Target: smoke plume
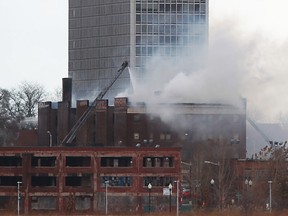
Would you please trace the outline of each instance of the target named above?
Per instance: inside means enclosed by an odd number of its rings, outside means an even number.
[[[210,39],[208,48],[198,49],[196,55],[194,50],[183,50],[184,55],[180,58],[162,57],[156,55],[146,64],[146,76],[139,82],[132,80],[134,83],[134,92],[129,97],[131,101],[142,101],[148,104],[161,103],[176,103],[180,102],[195,103],[222,103],[235,105],[237,106],[241,104],[240,98],[247,98],[248,114],[258,121],[274,122],[279,120],[279,116],[287,115],[286,109],[288,102],[285,98],[285,94],[287,91],[286,82],[286,70],[288,63],[285,59],[288,49],[287,43],[279,43],[257,33],[246,35],[237,28],[237,23],[232,21],[216,26],[210,30]]]

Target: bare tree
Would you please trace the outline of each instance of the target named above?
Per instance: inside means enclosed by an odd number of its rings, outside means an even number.
[[[272,180],[273,200],[272,205],[274,209],[277,208],[279,209],[284,208],[288,205],[288,177],[287,173],[288,167],[288,162],[287,164],[288,156],[287,141],[283,142],[272,142],[271,140],[270,146],[266,146],[259,151],[259,153],[255,154],[255,159],[265,160],[271,164],[271,166],[266,168],[269,172],[269,174],[266,179],[264,183],[264,187],[266,187],[266,201],[267,203],[268,185],[267,181]]]
[[[226,205],[228,205],[234,199],[236,194],[235,189],[235,184],[236,178],[235,171],[231,165],[231,147],[225,140],[217,139],[209,139],[206,141],[200,142],[194,145],[193,150],[191,161],[191,169],[190,178],[185,177],[189,183],[189,179],[190,179],[190,184],[195,191],[200,196],[197,201],[200,201],[199,205],[206,205],[213,208],[217,207],[221,209]]]
[[[8,145],[11,143],[13,143],[16,138],[16,136],[18,129],[18,123],[20,119],[16,116],[12,114],[11,101],[11,94],[8,90],[4,89],[0,89],[0,146]]]
[[[5,119],[9,117],[9,108],[10,92],[8,90],[4,89],[0,89],[0,114],[1,118],[0,119],[1,123]]]
[[[36,83],[34,83],[24,82],[20,84],[18,89],[13,89],[11,92],[11,97],[13,101],[13,112],[24,116],[25,117],[35,117],[37,114],[37,106],[39,102],[43,100],[46,95],[46,93],[43,86],[40,85]]]
[[[50,92],[49,93],[48,98],[47,96],[48,101],[55,101],[53,102],[61,101],[62,99],[62,88],[60,87],[58,87],[54,89],[52,90],[54,91]]]
[[[0,146],[9,146],[14,144],[17,138],[18,133],[21,126],[20,122],[27,118],[37,117],[37,106],[39,102],[43,100],[46,95],[46,93],[43,87],[36,83],[22,82],[17,89],[12,89],[11,91],[4,89],[0,89]]]
[[[285,144],[281,143],[283,144],[276,146],[273,147],[273,151],[271,155],[271,159],[274,163],[274,168],[273,166],[274,172],[274,176],[269,180],[272,180],[273,184],[273,194],[274,205],[275,207],[280,209],[282,208],[286,208],[288,203],[288,178],[287,171],[288,167],[287,165],[288,153],[288,149],[287,149]]]

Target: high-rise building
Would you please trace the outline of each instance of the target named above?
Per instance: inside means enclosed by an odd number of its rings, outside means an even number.
[[[69,76],[73,81],[73,99],[94,98],[99,90],[103,89],[114,75],[117,70],[124,60],[128,61],[131,69],[140,80],[145,72],[145,65],[151,58],[156,56],[165,57],[173,57],[182,55],[183,48],[192,48],[188,51],[197,54],[198,45],[206,44],[208,36],[208,4],[209,0],[69,0]],[[125,71],[110,90],[107,98],[114,98],[114,96],[130,84],[130,79],[129,72]]]

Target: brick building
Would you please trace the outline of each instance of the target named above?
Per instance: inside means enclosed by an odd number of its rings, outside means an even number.
[[[142,102],[132,103],[127,97],[115,98],[113,106],[109,105],[108,100],[99,100],[96,107],[92,107],[92,112],[82,126],[77,132],[72,142],[63,142],[72,127],[87,109],[91,109],[90,102],[86,100],[76,100],[76,107],[72,106],[72,82],[71,78],[64,78],[63,83],[63,96],[61,102],[43,102],[38,105],[38,144],[23,142],[25,146],[1,148],[0,169],[1,180],[0,207],[6,209],[12,208],[17,200],[17,182],[21,181],[22,210],[26,212],[42,210],[48,210],[61,212],[78,210],[89,211],[104,211],[105,197],[105,181],[109,181],[108,196],[110,201],[109,210],[134,211],[142,211],[147,209],[148,199],[148,183],[152,183],[151,198],[151,209],[158,211],[168,210],[169,196],[163,196],[163,188],[167,188],[167,184],[182,180],[180,168],[181,161],[191,161],[192,155],[197,153],[193,148],[205,143],[205,148],[212,148],[207,140],[221,140],[221,144],[230,151],[229,158],[244,158],[246,146],[246,121],[245,102],[244,109],[239,109],[231,105],[223,104],[198,104],[194,103],[162,104],[156,104],[152,107]],[[169,109],[170,121],[164,121],[154,110],[161,111]],[[175,192],[173,192],[172,202],[175,203]]]
[[[163,195],[163,191],[169,184],[180,179],[180,166],[181,160],[179,148],[158,148],[156,152],[154,148],[144,148],[140,147],[128,148],[97,148],[53,147],[2,147],[0,153],[0,210],[14,210],[17,205],[17,182],[20,182],[21,212],[27,213],[35,211],[72,212],[70,211],[105,212],[106,182],[107,184],[107,200],[108,211],[120,212],[143,211],[148,207],[148,192],[150,195],[150,203],[151,207],[154,211],[167,210],[169,205],[169,197]],[[173,208],[175,208],[176,191],[173,187]],[[149,193],[147,185],[152,183],[152,188]]]
[[[157,145],[163,147],[181,147],[183,150],[183,161],[190,161],[192,156],[193,147],[200,145],[208,140],[221,140],[229,150],[231,158],[246,158],[246,111],[245,100],[243,103],[243,109],[225,104],[199,104],[195,103],[159,104],[154,104],[153,107],[142,102],[135,103],[130,101],[125,97],[114,99],[113,106],[109,105],[108,100],[101,100],[97,105],[87,120],[77,133],[73,143],[64,143],[62,142],[75,123],[89,107],[90,102],[87,100],[78,100],[75,108],[71,104],[71,91],[72,81],[68,77],[63,80],[63,100],[57,103],[45,102],[39,104],[38,129],[38,142],[40,146],[49,146],[50,139],[51,137],[53,146],[96,146],[100,147],[111,146],[133,147],[137,145],[148,147],[153,147]],[[159,109],[169,113],[170,121],[164,121],[159,114]],[[50,138],[47,133],[52,133]],[[158,114],[154,112],[157,110]]]

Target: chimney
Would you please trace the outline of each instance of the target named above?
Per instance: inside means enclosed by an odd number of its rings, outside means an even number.
[[[65,102],[71,102],[72,96],[72,78],[62,78],[62,101]]]

